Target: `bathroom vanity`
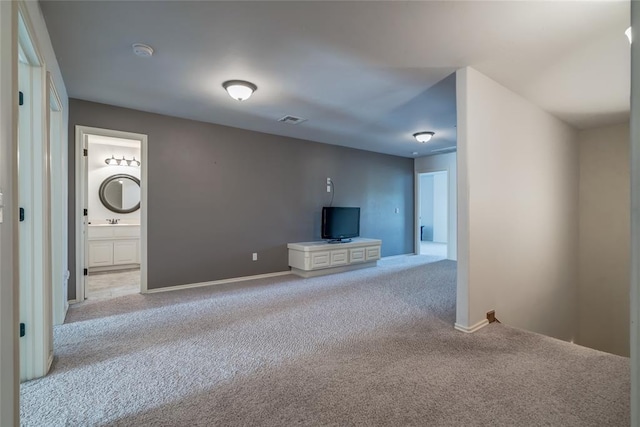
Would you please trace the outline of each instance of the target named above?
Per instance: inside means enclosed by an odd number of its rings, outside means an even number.
[[[88,229],[89,263],[89,272],[137,268],[140,266],[140,225],[120,224],[89,224]]]

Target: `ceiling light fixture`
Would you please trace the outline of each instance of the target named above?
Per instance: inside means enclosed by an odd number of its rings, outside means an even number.
[[[132,47],[134,54],[140,57],[146,57],[144,58],[150,57],[152,56],[154,52],[153,48],[145,44],[141,43],[133,43]]]
[[[423,132],[418,132],[413,134],[414,138],[419,142],[424,143],[429,142],[435,134],[434,132],[430,131],[427,131]]]
[[[625,31],[625,35],[626,35],[628,39],[630,44],[632,43],[632,27],[630,27]]]
[[[257,89],[256,85],[247,81],[237,80],[229,80],[222,84],[223,87],[228,93],[231,97],[239,101],[247,100]]]

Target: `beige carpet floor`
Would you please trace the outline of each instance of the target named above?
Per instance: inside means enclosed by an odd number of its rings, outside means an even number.
[[[495,323],[472,335],[454,331],[456,263],[419,256],[381,262],[380,267],[307,280],[291,276],[228,285],[146,295],[132,295],[105,301],[88,302],[70,309],[67,323],[55,329],[56,356],[51,373],[44,378],[27,382],[21,385],[21,413],[23,426],[292,426],[296,425],[365,426],[629,426],[629,360]]]

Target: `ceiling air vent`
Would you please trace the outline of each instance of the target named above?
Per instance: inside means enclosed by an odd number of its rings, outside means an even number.
[[[295,125],[305,121],[308,119],[306,119],[290,115],[286,115],[278,120],[280,122],[291,124]]]
[[[431,150],[430,151],[431,153],[435,153],[442,154],[457,151],[457,146],[449,146],[451,147],[447,147]]]

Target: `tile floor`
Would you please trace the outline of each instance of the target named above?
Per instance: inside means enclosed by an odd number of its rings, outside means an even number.
[[[140,293],[140,269],[128,270],[112,272],[108,272],[92,273],[88,276],[86,292],[86,299],[95,300],[115,298],[126,295]]]
[[[425,255],[438,256],[447,257],[447,243],[438,243],[427,241],[421,241],[420,250],[420,255]]]

